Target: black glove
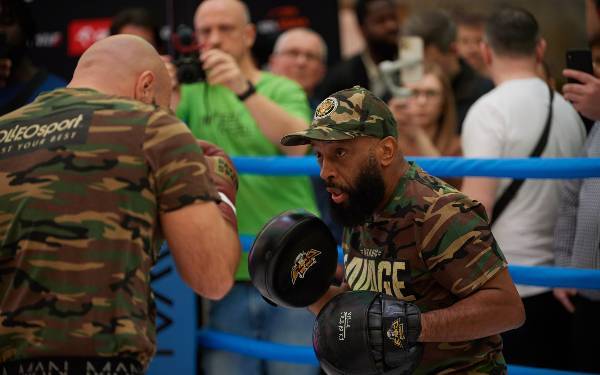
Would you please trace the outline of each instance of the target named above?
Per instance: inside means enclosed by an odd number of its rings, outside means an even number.
[[[334,296],[321,310],[316,319],[313,332],[313,346],[322,368],[329,375],[353,374],[370,375],[378,374],[399,375],[411,374],[419,364],[422,356],[422,344],[417,342],[421,330],[420,311],[416,305],[399,300],[381,293],[366,291],[351,291]]]
[[[258,234],[249,253],[249,270],[252,283],[259,291],[265,300],[273,304],[289,307],[305,307],[317,301],[328,289],[334,279],[337,262],[337,246],[334,238],[326,224],[316,216],[304,211],[287,211],[271,219]]]

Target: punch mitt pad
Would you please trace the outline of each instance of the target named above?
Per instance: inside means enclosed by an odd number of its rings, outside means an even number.
[[[377,374],[396,375],[410,375],[420,363],[422,355],[422,344],[417,341],[421,329],[419,309],[416,305],[399,300],[381,293],[368,291],[352,291],[339,294],[331,299],[320,311],[315,322],[313,332],[313,346],[322,368],[329,375],[373,375]]]
[[[260,292],[265,299],[279,306],[292,307],[305,307],[317,301],[328,289],[335,275],[338,257],[336,241],[325,223],[316,216],[305,211],[286,211],[270,220],[257,235],[249,253],[249,270],[252,283]]]

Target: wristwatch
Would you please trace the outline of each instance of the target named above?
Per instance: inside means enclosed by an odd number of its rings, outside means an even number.
[[[244,101],[249,97],[255,93],[256,93],[256,90],[254,86],[250,80],[247,81],[248,85],[248,88],[242,93],[238,95],[237,96],[240,101]]]

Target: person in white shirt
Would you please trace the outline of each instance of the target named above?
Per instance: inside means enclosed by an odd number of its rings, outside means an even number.
[[[549,118],[549,132],[540,157],[574,157],[579,154],[585,139],[584,126],[576,111],[561,95],[553,91],[536,73],[537,64],[542,61],[546,45],[545,40],[540,36],[537,22],[532,14],[520,8],[502,8],[490,17],[486,27],[482,51],[496,88],[479,99],[470,109],[465,120],[461,141],[464,157],[487,158],[529,157],[540,142]],[[536,266],[553,264],[553,230],[558,213],[559,187],[557,180],[526,180],[501,211],[499,201],[504,192],[511,183],[512,179],[465,178],[462,189],[464,193],[483,203],[493,221],[492,231],[510,264]],[[547,368],[569,368],[566,358],[558,342],[564,342],[570,331],[568,324],[570,317],[553,297],[551,289],[517,285],[525,306],[527,317],[525,325],[504,335],[504,354],[508,363]],[[552,333],[552,340],[546,339],[549,329]]]

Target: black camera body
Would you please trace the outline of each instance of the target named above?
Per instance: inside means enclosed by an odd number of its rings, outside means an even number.
[[[202,67],[199,59],[200,55],[199,47],[196,42],[193,30],[188,26],[183,24],[178,26],[177,31],[173,38],[176,55],[174,61],[174,65],[176,66],[178,82],[181,83],[191,83],[200,82],[205,80],[205,73]]]

